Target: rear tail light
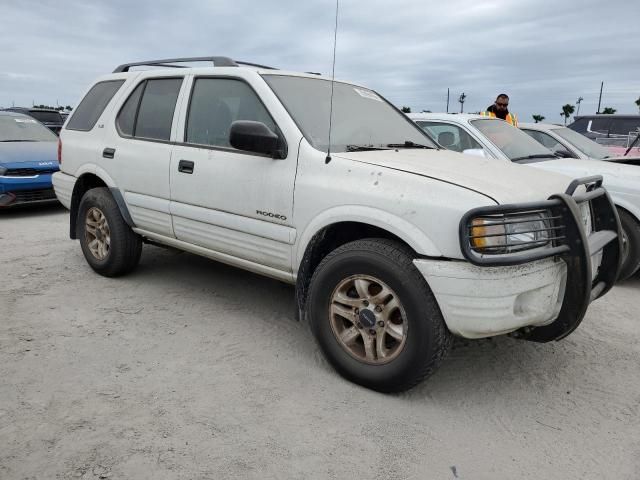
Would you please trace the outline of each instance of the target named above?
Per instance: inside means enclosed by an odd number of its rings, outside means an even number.
[[[62,162],[62,143],[60,138],[58,138],[58,139],[57,158],[60,165]]]

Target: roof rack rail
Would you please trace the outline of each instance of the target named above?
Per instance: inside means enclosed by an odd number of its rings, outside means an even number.
[[[140,62],[136,62],[119,65],[113,72],[114,73],[128,72],[131,67],[142,66],[157,66],[173,68],[188,68],[186,65],[173,65],[177,63],[202,62],[212,62],[215,67],[237,67],[241,65],[244,65],[267,69],[274,69],[276,68],[248,62],[236,61],[228,57],[220,56],[212,56],[210,57],[193,57],[153,60]]]
[[[264,69],[273,70],[278,70],[278,68],[259,64],[241,61],[236,61],[237,65],[242,65],[251,66]]]

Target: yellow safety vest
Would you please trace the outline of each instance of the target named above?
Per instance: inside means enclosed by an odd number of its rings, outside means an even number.
[[[516,115],[511,113],[508,113],[505,119],[506,122],[516,127],[518,127],[518,121]],[[496,114],[493,112],[488,111],[484,111],[480,113],[482,114],[480,115],[485,116],[492,118],[497,118]]]

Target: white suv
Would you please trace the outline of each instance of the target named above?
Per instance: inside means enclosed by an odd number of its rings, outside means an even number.
[[[93,269],[104,276],[122,275],[137,266],[144,242],[171,246],[295,284],[298,305],[330,363],[348,379],[379,391],[400,391],[411,387],[434,371],[451,344],[452,335],[475,338],[506,334],[541,342],[563,338],[579,325],[590,302],[605,293],[612,285],[619,270],[619,221],[599,178],[571,182],[567,177],[532,169],[523,177],[521,167],[480,160],[438,148],[419,128],[381,96],[367,88],[312,74],[292,73],[234,61],[225,57],[172,59],[123,65],[97,81],[88,91],[60,135],[61,171],[52,179],[59,199],[70,211],[70,236],[79,239],[85,258]],[[171,68],[181,62],[211,60],[215,67]],[[142,65],[161,67],[129,71]],[[329,129],[332,96],[334,115]]]

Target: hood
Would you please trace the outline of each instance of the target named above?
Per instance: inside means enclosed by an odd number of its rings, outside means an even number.
[[[54,141],[48,142],[0,142],[0,165],[5,164],[10,164],[30,162],[47,162],[54,161],[57,166],[57,142]]]
[[[523,165],[518,165],[505,161],[478,157],[445,150],[400,149],[359,152],[344,152],[331,154],[335,157],[392,169],[423,176],[449,183],[480,193],[491,198],[501,204],[545,200],[553,194],[564,192],[574,177],[569,178],[563,175],[546,172]]]

